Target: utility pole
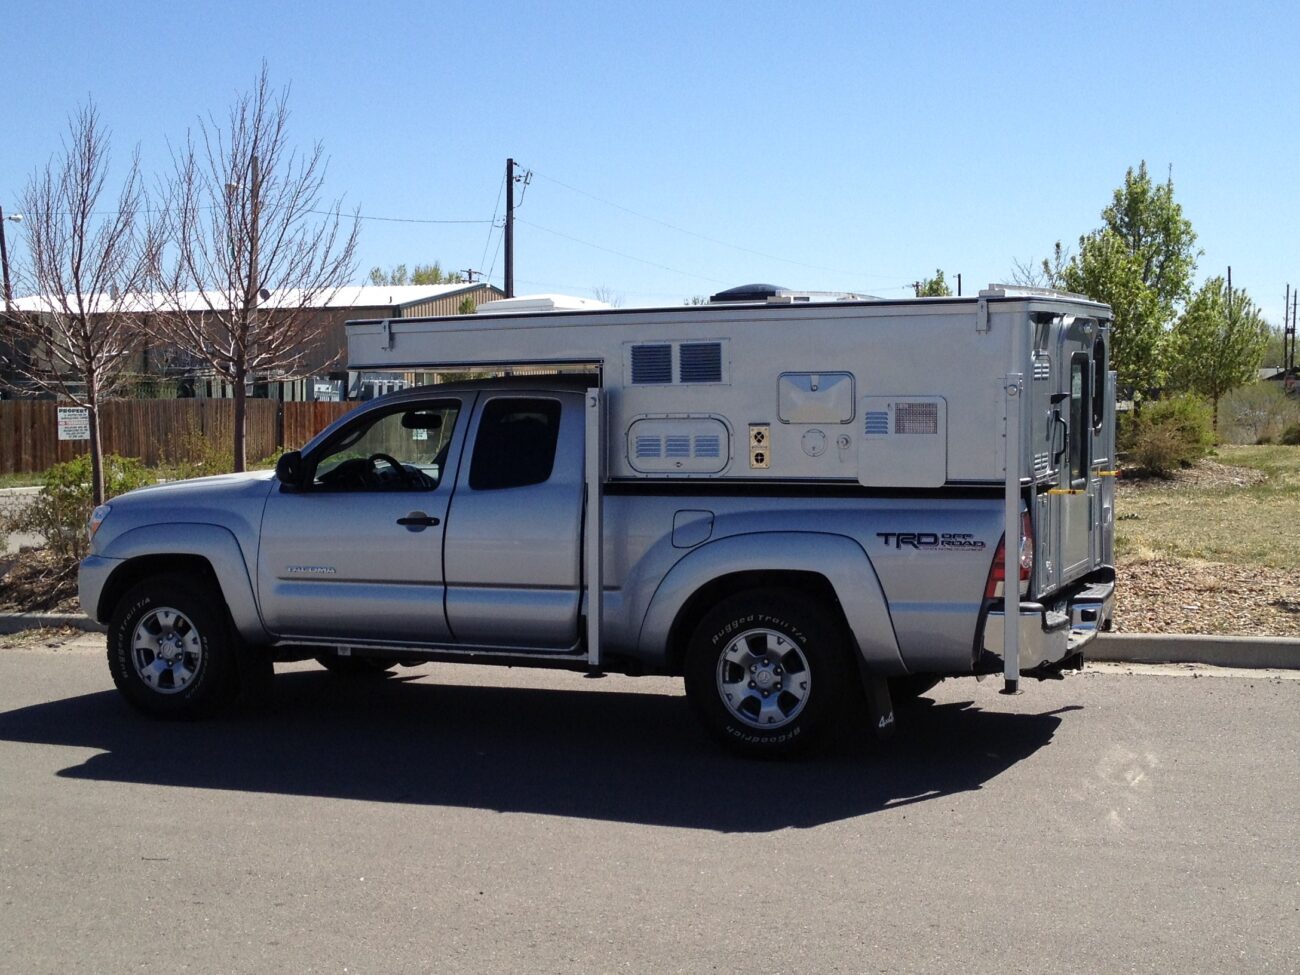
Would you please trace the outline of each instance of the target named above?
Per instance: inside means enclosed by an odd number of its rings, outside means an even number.
[[[505,178],[506,186],[506,201],[504,239],[504,290],[506,298],[514,298],[514,173],[515,163],[513,158],[507,158]]]
[[[5,216],[2,208],[0,208],[0,264],[3,270],[3,297],[4,311],[7,323],[11,308],[12,297],[5,230]],[[21,215],[14,214],[7,219],[17,222],[21,220]]]
[[[468,283],[476,283],[475,278],[476,274],[481,277],[484,272],[470,268],[466,269],[460,269],[460,273],[466,275]]]
[[[960,297],[962,296],[962,274],[958,272],[956,276],[957,286],[957,296]]]
[[[525,190],[531,181],[533,173],[527,170],[520,176],[515,176],[516,164],[512,158],[508,158],[506,165],[506,204],[504,234],[505,268],[504,287],[506,298],[514,297],[514,211],[516,206],[513,189],[515,182],[520,182]]]

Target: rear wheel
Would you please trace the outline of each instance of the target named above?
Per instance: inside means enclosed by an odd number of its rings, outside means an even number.
[[[206,716],[229,702],[238,690],[237,641],[220,595],[210,586],[176,581],[160,576],[141,581],[124,595],[113,614],[108,636],[108,663],[115,685],[132,706],[155,717],[190,718]]]
[[[702,619],[690,640],[684,666],[687,695],[699,717],[713,733],[734,748],[751,755],[785,755],[811,746],[828,731],[845,707],[857,674],[826,608],[796,593],[757,590],[728,597]]]

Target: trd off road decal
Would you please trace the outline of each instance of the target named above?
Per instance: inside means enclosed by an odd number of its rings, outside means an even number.
[[[884,546],[899,549],[906,547],[919,550],[957,550],[980,551],[986,549],[986,543],[969,533],[897,532],[877,532],[877,537],[883,540]]]

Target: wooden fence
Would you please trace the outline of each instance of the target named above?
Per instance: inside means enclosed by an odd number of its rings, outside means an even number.
[[[199,459],[185,454],[200,439],[228,450],[233,438],[233,401],[226,399],[160,399],[156,400],[113,400],[102,404],[100,416],[105,452],[138,458],[147,465]],[[87,442],[57,440],[57,404],[53,401],[0,401],[0,474],[41,472],[54,464],[72,459],[87,451]],[[284,402],[262,399],[247,400],[247,455],[250,462],[270,456],[283,448],[298,448],[322,428],[354,407],[356,403]]]

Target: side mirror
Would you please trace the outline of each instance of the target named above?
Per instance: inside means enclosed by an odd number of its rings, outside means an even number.
[[[300,487],[302,472],[302,459],[300,451],[294,450],[285,453],[278,459],[275,470],[276,478],[286,487],[295,490]]]

